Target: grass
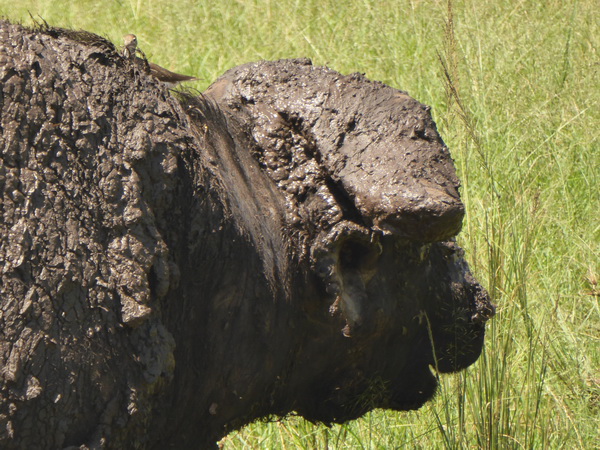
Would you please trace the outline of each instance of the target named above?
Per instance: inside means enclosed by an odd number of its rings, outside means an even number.
[[[489,325],[485,352],[474,366],[456,375],[442,376],[440,394],[418,412],[373,411],[358,421],[330,428],[315,426],[297,418],[251,425],[223,439],[224,448],[353,448],[372,449],[387,448],[598,448],[600,423],[600,317],[598,278],[600,274],[600,29],[596,0],[563,1],[499,0],[486,2],[418,0],[320,0],[126,1],[0,0],[0,15],[31,24],[28,11],[54,25],[84,29],[101,34],[120,44],[122,34],[134,32],[147,56],[167,68],[203,78],[195,87],[202,89],[228,68],[251,60],[306,56],[344,73],[357,71],[405,91],[431,106],[440,131],[451,150],[463,185],[461,192],[468,211],[459,240],[477,277],[489,290],[498,306],[498,314]]]

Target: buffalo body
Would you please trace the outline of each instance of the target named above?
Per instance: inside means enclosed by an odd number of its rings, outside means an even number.
[[[112,44],[93,34],[44,27],[33,30],[2,22],[0,34],[0,448],[200,448],[210,446],[227,433],[259,417],[297,412],[310,420],[331,423],[353,419],[374,408],[417,409],[435,393],[437,373],[458,371],[473,363],[482,351],[485,321],[494,314],[487,294],[470,274],[462,252],[453,239],[460,230],[464,211],[450,154],[436,130],[428,109],[402,92],[355,74],[346,76],[303,60],[250,63],[228,71],[202,95],[174,94],[152,77],[144,61],[122,58]]]

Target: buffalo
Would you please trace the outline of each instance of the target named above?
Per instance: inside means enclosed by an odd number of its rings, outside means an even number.
[[[483,347],[485,322],[495,313],[487,292],[472,276],[456,240],[465,211],[450,153],[439,135],[428,108],[405,93],[357,74],[343,75],[304,59],[256,62],[230,69],[203,93],[174,92],[154,78],[144,58],[125,58],[111,42],[91,33],[43,26],[32,28],[0,22],[0,448],[210,448],[227,433],[261,417],[296,413],[314,422],[339,423],[356,418],[374,408],[416,410],[435,394],[438,373],[457,372],[475,362]]]

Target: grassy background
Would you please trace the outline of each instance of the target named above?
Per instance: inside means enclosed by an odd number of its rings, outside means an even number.
[[[441,389],[437,398],[417,412],[401,413],[374,411],[358,421],[328,429],[297,419],[254,424],[224,439],[225,448],[504,448],[598,448],[600,423],[600,316],[598,279],[600,275],[600,30],[596,0],[523,0],[457,1],[395,0],[324,0],[118,1],[0,0],[0,15],[31,25],[28,11],[54,25],[94,31],[120,44],[123,33],[135,33],[148,58],[167,68],[204,78],[194,86],[202,90],[229,67],[253,60],[305,56],[344,73],[357,71],[405,91],[424,103],[430,104],[442,135],[451,150],[463,183],[462,194],[468,211],[460,241],[477,277],[490,290],[499,312],[489,325],[485,352],[479,362],[461,374],[441,377]]]

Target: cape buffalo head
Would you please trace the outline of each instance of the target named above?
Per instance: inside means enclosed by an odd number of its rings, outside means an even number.
[[[240,235],[250,242],[257,259],[247,258],[226,270],[247,275],[249,264],[259,267],[274,300],[266,304],[257,298],[257,283],[243,282],[253,290],[250,295],[230,287],[241,283],[236,276],[210,294],[220,300],[217,325],[205,327],[213,334],[225,329],[237,334],[219,347],[218,366],[230,365],[224,386],[222,378],[210,400],[214,413],[235,416],[233,404],[245,403],[255,416],[296,412],[311,420],[339,422],[354,418],[377,406],[402,410],[418,408],[434,394],[437,382],[431,367],[442,373],[460,370],[475,362],[482,350],[485,321],[495,314],[487,293],[471,276],[461,250],[452,239],[460,230],[465,209],[458,195],[459,184],[448,150],[439,135],[428,109],[404,93],[356,74],[345,76],[326,68],[313,66],[307,59],[247,64],[228,71],[207,90],[203,101],[188,99],[188,109],[199,134],[205,133],[205,157],[223,189],[223,204],[227,204]],[[227,122],[227,130],[219,130],[215,123]]]

